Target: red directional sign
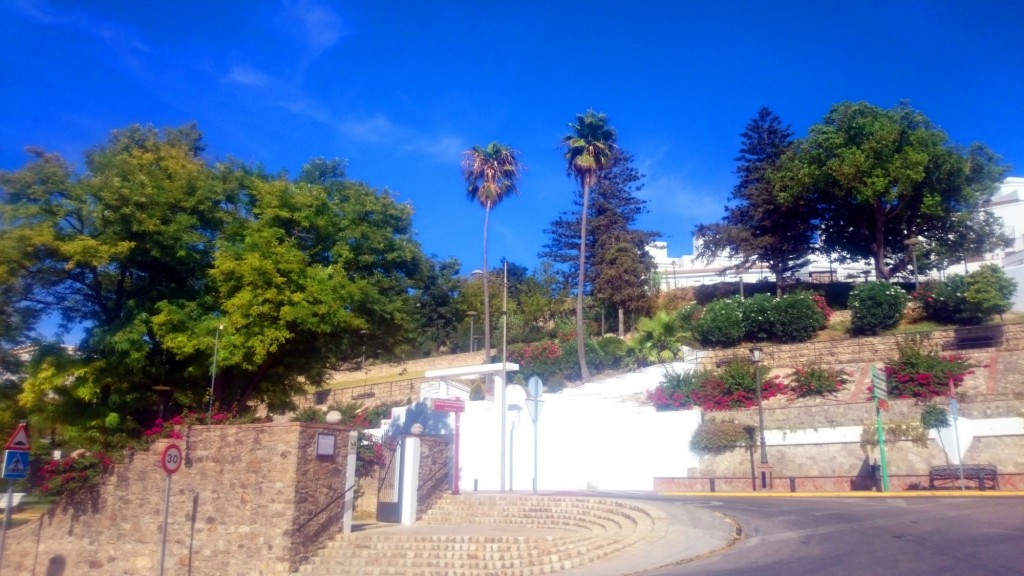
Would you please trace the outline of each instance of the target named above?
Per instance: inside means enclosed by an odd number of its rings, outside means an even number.
[[[5,450],[20,451],[30,451],[30,445],[27,424],[25,423],[19,423],[15,431],[7,442],[4,448]]]
[[[432,399],[432,407],[434,411],[461,413],[465,411],[465,401],[460,398],[449,398],[447,399],[437,398]]]
[[[183,460],[183,456],[181,448],[176,444],[170,444],[165,447],[161,456],[161,465],[165,472],[169,476],[177,472],[181,467]]]

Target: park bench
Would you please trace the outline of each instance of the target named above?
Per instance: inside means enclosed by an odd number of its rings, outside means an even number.
[[[12,495],[12,512],[18,510],[20,506],[22,500],[26,495],[26,493],[14,492]],[[5,510],[7,502],[7,493],[0,493],[0,510]]]
[[[977,483],[978,489],[983,491],[987,488],[994,489],[999,489],[997,467],[993,465],[962,464],[962,471],[964,482]],[[929,472],[929,485],[933,490],[937,487],[944,488],[959,487],[961,475],[961,465],[943,465],[932,467]]]
[[[952,350],[954,351],[998,347],[1002,345],[1003,339],[1003,333],[1002,326],[970,328],[960,329],[956,330],[952,339],[944,341],[941,346],[943,350]]]

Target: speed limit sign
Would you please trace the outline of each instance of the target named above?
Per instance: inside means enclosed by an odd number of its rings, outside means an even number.
[[[183,456],[181,448],[176,444],[173,443],[166,446],[161,457],[161,465],[165,472],[169,476],[177,472],[181,467],[183,460]]]

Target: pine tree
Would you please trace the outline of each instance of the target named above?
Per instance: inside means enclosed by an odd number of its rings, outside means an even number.
[[[624,311],[644,312],[650,301],[649,279],[654,269],[653,261],[644,248],[659,237],[658,233],[633,228],[638,218],[647,211],[646,201],[636,197],[643,186],[643,175],[633,166],[634,156],[617,148],[610,169],[601,175],[592,190],[588,210],[587,253],[592,255],[585,264],[586,290],[604,302],[613,305],[618,310],[620,334],[624,329]],[[560,278],[568,286],[578,274],[579,229],[582,200],[581,191],[574,202],[574,210],[564,212],[545,230],[550,239],[539,256],[560,266]]]
[[[808,206],[796,198],[780,199],[780,191],[785,184],[773,175],[790,147],[793,133],[769,108],[763,106],[755,118],[750,121],[741,135],[741,148],[736,160],[739,179],[731,194],[733,205],[726,207],[726,214],[720,223],[696,226],[695,234],[699,241],[698,256],[710,261],[724,253],[740,261],[731,268],[744,269],[755,263],[764,263],[775,276],[777,285],[781,286],[783,278],[803,266],[807,255],[812,251],[815,226]]]

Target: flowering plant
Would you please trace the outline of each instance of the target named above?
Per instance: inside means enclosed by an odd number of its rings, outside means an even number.
[[[698,407],[706,411],[720,411],[756,407],[756,391],[753,371],[748,363],[738,362],[728,365],[720,372],[696,371],[681,374],[674,372],[666,372],[664,380],[658,387],[647,392],[647,398],[659,411],[687,409]],[[785,385],[777,375],[760,381],[762,400],[774,397],[785,391]]]
[[[898,347],[898,357],[885,363],[884,370],[888,383],[888,393],[890,397],[905,399],[911,398],[922,401],[941,396],[948,396],[954,390],[962,385],[967,375],[973,374],[974,364],[960,354],[952,354],[942,355],[934,351],[923,351],[918,347],[909,343],[900,343]]]
[[[547,340],[538,342],[511,346],[508,351],[508,360],[520,364],[520,368],[525,374],[536,375],[546,378],[562,371],[562,345],[559,340]]]
[[[820,366],[812,366],[808,367],[798,367],[788,375],[789,383],[787,387],[787,393],[797,398],[835,396],[850,383],[851,379],[850,373],[842,369]]]
[[[101,452],[92,453],[82,452],[63,459],[50,461],[40,471],[40,492],[45,495],[61,495],[98,485],[104,475],[113,468],[113,459]]]
[[[380,440],[368,434],[360,432],[357,453],[356,477],[362,478],[371,474],[378,468],[387,464],[384,448]]]
[[[831,320],[834,312],[828,305],[825,297],[820,294],[812,294],[811,297],[816,306],[822,313],[825,319],[825,326],[827,326]]]
[[[219,425],[244,422],[249,420],[232,412],[223,412],[218,410],[211,413],[190,411],[174,417],[169,420],[157,419],[152,427],[143,432],[144,437],[150,441],[165,438],[183,440],[182,430],[187,427],[197,425]]]

